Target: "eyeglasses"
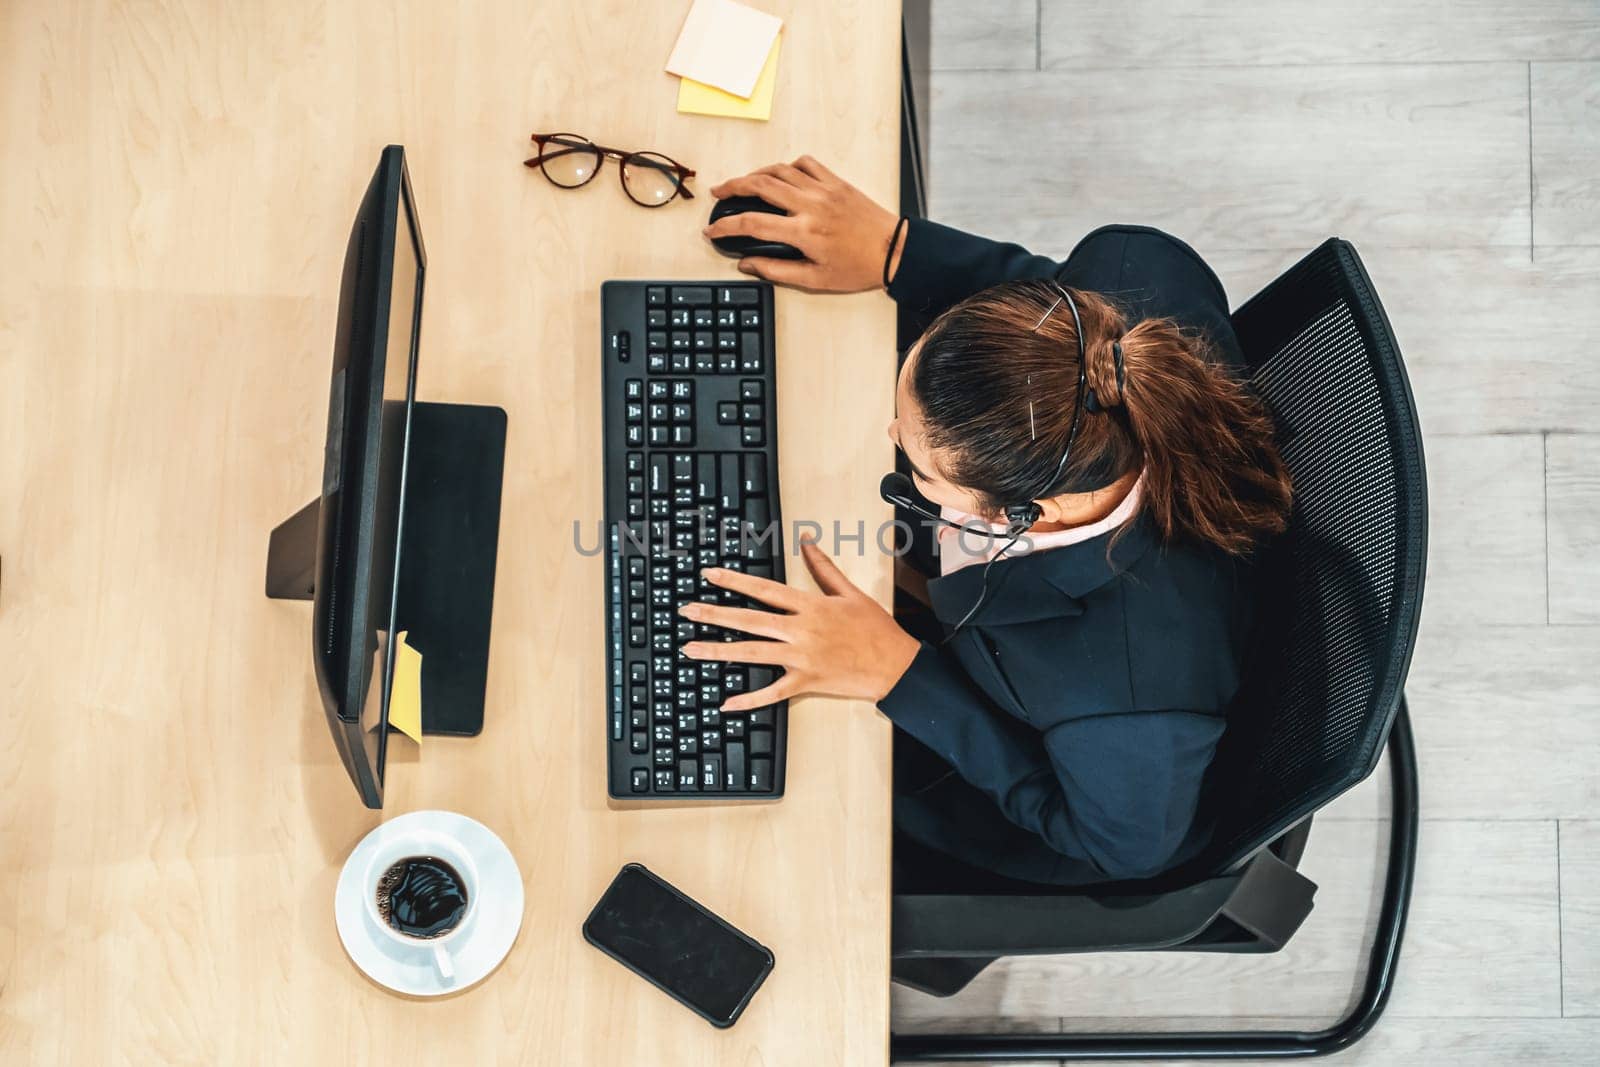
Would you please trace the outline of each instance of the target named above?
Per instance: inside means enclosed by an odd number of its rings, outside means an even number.
[[[660,207],[680,195],[685,199],[693,199],[693,194],[682,184],[686,179],[694,177],[695,172],[657,152],[628,152],[597,145],[582,136],[568,133],[533,134],[531,139],[539,148],[536,157],[523,161],[526,167],[539,169],[550,182],[562,188],[573,189],[586,185],[594,178],[607,158],[619,161],[622,188],[631,200],[646,208]]]

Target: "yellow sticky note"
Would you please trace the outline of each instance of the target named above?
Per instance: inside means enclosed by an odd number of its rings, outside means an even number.
[[[400,631],[397,636],[394,652],[395,658],[390,701],[388,723],[421,745],[422,739],[420,678],[423,658],[421,653],[406,643],[407,631]]]
[[[742,118],[765,121],[770,118],[781,41],[781,37],[775,39],[749,99],[745,99],[708,85],[686,78],[681,79],[677,108],[679,112]]]

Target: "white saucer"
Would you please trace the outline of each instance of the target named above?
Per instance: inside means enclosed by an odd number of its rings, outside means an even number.
[[[335,917],[340,938],[350,959],[372,980],[396,992],[419,997],[439,996],[467,989],[491,973],[508,954],[519,933],[524,907],[524,887],[515,859],[500,838],[482,824],[464,815],[440,810],[426,810],[403,814],[376,827],[355,847],[343,866],[335,891]],[[452,837],[469,853],[478,871],[478,903],[470,929],[461,930],[451,951],[456,977],[448,981],[440,977],[428,946],[413,948],[396,943],[373,926],[375,921],[365,906],[366,887],[362,884],[369,856],[383,844],[424,829]]]

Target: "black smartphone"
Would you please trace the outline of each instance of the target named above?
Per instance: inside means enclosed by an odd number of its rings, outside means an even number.
[[[775,959],[770,951],[637,863],[624,865],[581,928],[587,941],[721,1029],[732,1026],[773,967]]]

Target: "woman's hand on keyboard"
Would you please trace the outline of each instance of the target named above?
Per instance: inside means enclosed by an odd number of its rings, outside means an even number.
[[[775,164],[713,186],[713,197],[756,196],[788,212],[788,217],[752,211],[724,217],[705,229],[706,237],[751,236],[791,244],[806,256],[804,261],[749,257],[739,260],[739,270],[773,282],[815,291],[847,293],[882,288],[885,257],[900,219],[810,156],[802,156],[791,164]],[[889,273],[898,266],[898,247]]]
[[[916,656],[921,644],[904,631],[882,607],[854,586],[812,540],[801,542],[802,555],[820,590],[814,593],[740,572],[708,568],[703,572],[711,584],[745,595],[776,610],[764,611],[693,602],[679,610],[688,619],[767,638],[753,641],[692,641],[682,647],[686,657],[780,666],[786,672],[765,688],[729,697],[722,706],[726,712],[750,710],[806,693],[879,701],[894,687]]]

